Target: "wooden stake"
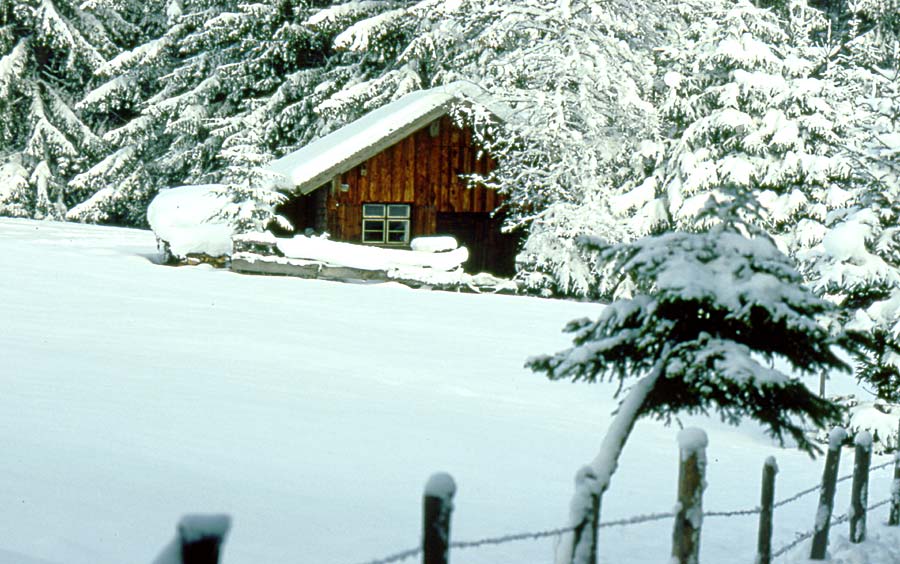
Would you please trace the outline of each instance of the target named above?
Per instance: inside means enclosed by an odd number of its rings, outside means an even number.
[[[888,524],[891,526],[896,526],[900,525],[900,429],[898,429],[897,442],[895,446],[896,450],[894,456],[894,470],[893,481],[891,491],[891,504]]]
[[[758,538],[757,564],[771,564],[773,519],[774,501],[775,477],[778,471],[777,465],[774,457],[769,457],[764,464],[762,476],[762,482]]]
[[[455,481],[448,473],[435,473],[427,482],[423,498],[423,538],[422,542],[423,556],[422,564],[449,564],[450,523],[453,506],[452,502],[456,489]]]
[[[708,443],[706,435],[702,430],[689,428],[679,432],[680,456],[678,499],[678,509],[676,513],[673,533],[672,562],[680,564],[698,564],[701,528],[702,524],[702,493],[705,486],[706,448]]]
[[[221,546],[230,528],[231,522],[229,515],[187,515],[180,520],[177,529],[182,564],[218,564],[221,550]]]
[[[580,524],[575,530],[573,535],[572,550],[568,561],[573,564],[577,561],[581,562],[578,555],[583,554],[585,545],[587,546],[588,556],[587,564],[598,564],[598,546],[599,518],[601,502],[601,494],[597,490],[597,479],[594,470],[588,465],[579,470],[576,476],[576,489],[583,492],[590,492],[590,504],[584,507],[584,513]]]
[[[815,533],[812,542],[810,560],[824,560],[827,548],[831,517],[833,510],[837,475],[839,467],[841,446],[847,435],[845,430],[839,427],[832,430],[829,439],[829,446],[823,474],[819,503],[817,508],[814,526]]]
[[[850,543],[862,543],[866,537],[866,519],[869,470],[871,461],[872,437],[868,431],[860,431],[855,438],[855,458],[853,478],[851,492],[850,523]]]

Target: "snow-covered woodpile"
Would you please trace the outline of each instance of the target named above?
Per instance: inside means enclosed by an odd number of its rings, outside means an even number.
[[[290,239],[275,238],[270,232],[235,235],[233,239],[234,252],[231,262],[231,270],[242,273],[292,276],[330,280],[377,281],[395,281],[417,288],[446,289],[515,293],[519,289],[515,282],[485,273],[471,275],[464,272],[463,265],[469,256],[468,249],[460,246],[451,236],[425,237],[413,239],[410,250],[378,247],[331,241],[324,237],[297,236]]]

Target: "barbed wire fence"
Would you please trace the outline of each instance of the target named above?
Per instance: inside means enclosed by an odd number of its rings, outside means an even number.
[[[577,525],[531,532],[516,533],[465,541],[454,541],[446,543],[446,549],[474,549],[528,540],[539,540],[549,538],[559,538],[568,533],[576,533],[586,524],[582,522]],[[677,512],[660,512],[637,515],[598,523],[596,528],[627,527],[651,522],[677,518]],[[407,560],[423,555],[426,549],[423,545],[380,558],[366,561],[359,564],[390,564]],[[772,560],[783,556],[814,536],[818,530],[814,528],[807,531],[797,532],[794,539],[777,549],[772,551],[770,556]],[[760,515],[763,507],[757,506],[752,508],[721,511],[702,511],[703,518],[727,518]],[[816,484],[771,504],[772,509],[780,508],[794,503],[812,494],[822,492],[824,484]],[[900,453],[891,460],[865,469],[867,474],[890,467],[895,467],[895,473],[900,471]],[[865,512],[870,512],[889,503],[900,501],[893,493],[892,496],[865,507]],[[829,528],[851,521],[852,510],[829,520]],[[834,485],[854,478],[855,472],[834,479]]]

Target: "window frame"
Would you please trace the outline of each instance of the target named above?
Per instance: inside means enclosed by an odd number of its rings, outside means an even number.
[[[361,242],[366,245],[385,246],[408,246],[411,239],[411,203],[396,203],[364,202],[361,207]],[[401,234],[401,240],[392,241],[391,237],[396,234]],[[373,238],[367,238],[371,234]],[[380,233],[380,237],[375,236]]]

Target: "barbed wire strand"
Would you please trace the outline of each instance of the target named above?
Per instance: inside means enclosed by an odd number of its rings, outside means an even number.
[[[725,517],[749,515],[759,514],[761,510],[758,506],[752,509],[728,511],[713,511],[704,513],[704,517]],[[822,488],[820,484],[799,492],[787,498],[781,500],[773,504],[773,509],[787,505],[805,496],[818,491]],[[894,465],[893,460],[871,467],[869,471],[879,470]],[[837,478],[836,483],[840,483],[852,478],[853,473]]]
[[[558,536],[568,532],[574,532],[579,526],[570,526],[567,527],[538,532],[520,533],[512,534],[496,537],[486,538],[474,541],[458,541],[449,543],[450,548],[464,549],[467,548],[477,548],[482,546],[502,544],[510,542],[525,540],[538,540],[544,538]]]
[[[773,559],[781,556],[797,546],[804,541],[814,536],[817,531],[814,529],[798,535],[794,540],[772,553]],[[829,527],[833,527],[843,523],[849,521],[850,517],[849,511],[837,517],[833,518],[830,522]],[[867,513],[890,502],[891,497],[871,505],[866,508]]]
[[[727,511],[716,511],[704,512],[703,515],[704,518],[709,517],[727,517],[751,515],[755,515],[761,513],[761,508],[757,506],[757,507],[751,509]]]
[[[458,541],[450,543],[450,548],[463,549],[502,544],[524,540],[538,540],[543,538],[552,537],[575,531],[579,526],[567,527],[535,532],[519,533],[481,539],[473,541]],[[674,512],[639,515],[600,523],[597,528],[633,525],[676,517]],[[410,549],[379,559],[367,561],[362,564],[390,564],[418,556],[422,551],[421,547]],[[727,511],[716,511],[704,512],[703,517],[727,517],[753,515],[761,513],[760,506],[750,509]],[[816,485],[773,504],[773,509],[789,504],[805,496],[820,490],[821,486]],[[795,540],[773,553],[773,558],[780,556],[815,534],[814,530],[798,535]],[[830,526],[838,525],[850,519],[847,513],[833,519]],[[870,468],[870,472],[894,465],[894,460]],[[867,508],[867,512],[890,502],[890,497]],[[836,484],[852,478],[852,473],[836,479]]]
[[[390,564],[418,556],[422,551],[421,547],[417,547],[417,548],[405,550],[383,558],[367,561],[362,564]]]
[[[641,515],[607,522],[601,522],[598,526],[598,528],[604,528],[616,526],[621,526],[638,524],[648,522],[661,520],[675,517],[675,513],[670,512],[668,513],[657,513]]]

